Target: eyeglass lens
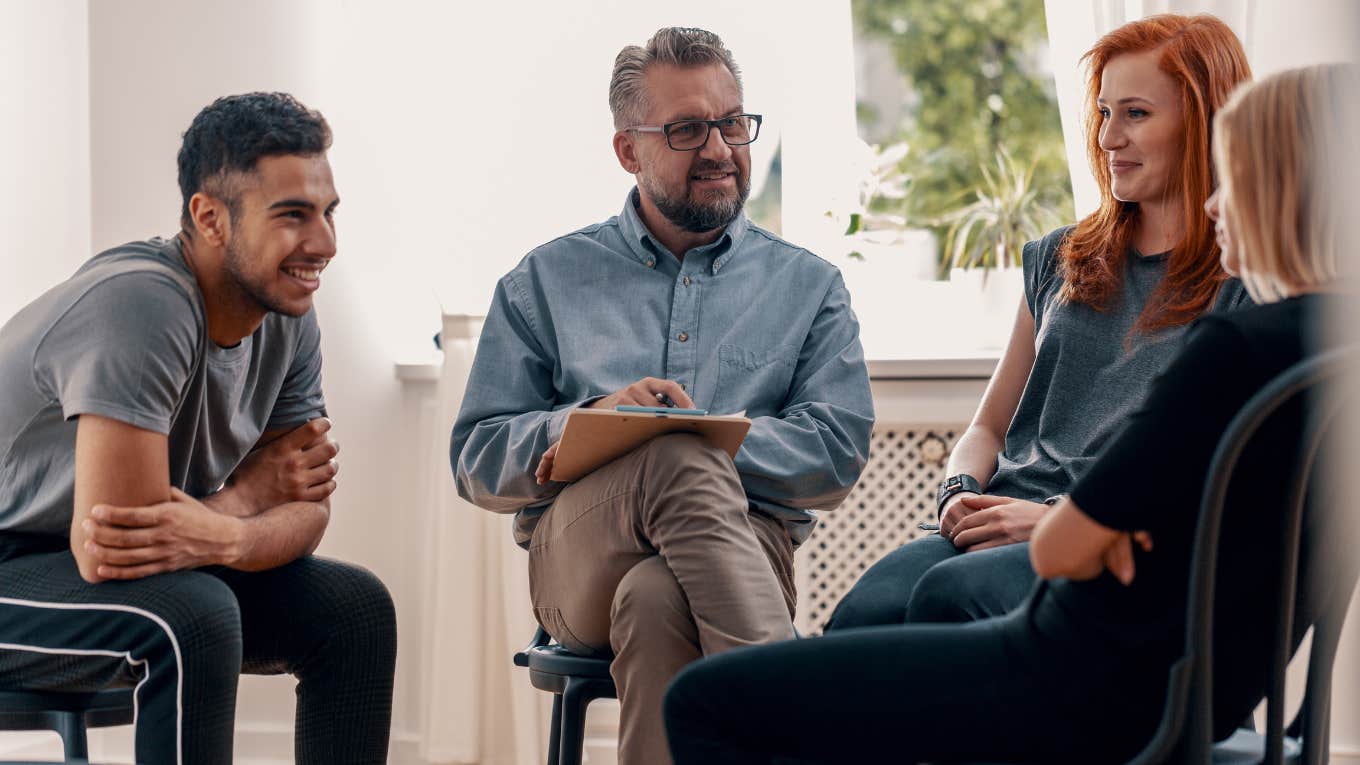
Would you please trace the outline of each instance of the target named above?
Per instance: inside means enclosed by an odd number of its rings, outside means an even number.
[[[676,122],[668,126],[667,139],[672,149],[679,150],[691,150],[703,145],[708,140],[711,123],[703,121]],[[744,145],[754,141],[759,129],[759,123],[748,115],[740,115],[716,121],[722,139],[729,145]]]

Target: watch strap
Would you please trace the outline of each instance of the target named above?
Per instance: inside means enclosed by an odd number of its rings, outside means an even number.
[[[971,475],[964,473],[960,473],[949,477],[942,481],[937,492],[937,515],[942,513],[943,507],[950,498],[959,493],[963,492],[982,493],[982,488],[979,481]]]

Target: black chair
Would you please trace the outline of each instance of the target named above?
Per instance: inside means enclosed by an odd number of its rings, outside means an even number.
[[[1263,734],[1244,728],[1216,747],[1213,743],[1213,624],[1219,539],[1225,501],[1236,465],[1251,438],[1272,415],[1290,401],[1356,369],[1360,349],[1350,348],[1323,354],[1297,364],[1277,376],[1242,407],[1219,441],[1202,495],[1191,572],[1184,655],[1172,666],[1163,718],[1152,740],[1129,765],[1152,765],[1162,763],[1303,763],[1319,765],[1328,761],[1331,677],[1344,617],[1357,579],[1353,551],[1325,557],[1320,565],[1334,575],[1330,594],[1317,605],[1304,704],[1287,729],[1283,725],[1285,672],[1291,656],[1304,510],[1320,449],[1343,403],[1341,385],[1319,397],[1304,428],[1299,457],[1292,469],[1286,505],[1281,519],[1278,582],[1273,598],[1262,597],[1275,614],[1267,699],[1267,726]],[[1327,527],[1345,519],[1324,503],[1311,509]],[[1343,538],[1332,528],[1331,539]],[[1328,538],[1324,532],[1314,542]]]
[[[87,727],[106,727],[131,724],[134,720],[134,706],[133,689],[121,688],[91,692],[17,691],[0,691],[0,730],[53,730],[62,738],[65,762],[85,762],[88,756]]]
[[[583,753],[585,718],[588,705],[598,698],[617,698],[615,685],[609,672],[610,658],[581,656],[551,642],[551,636],[540,626],[528,647],[514,655],[514,665],[528,668],[532,686],[554,694],[547,765],[580,765]]]

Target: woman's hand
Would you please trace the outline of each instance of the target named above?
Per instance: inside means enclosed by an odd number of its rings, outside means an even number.
[[[1102,561],[1104,568],[1112,573],[1122,584],[1127,585],[1131,584],[1135,576],[1135,566],[1133,556],[1133,544],[1137,543],[1145,552],[1152,551],[1152,540],[1148,532],[1139,531],[1132,533],[1120,533],[1104,550],[1102,554]]]

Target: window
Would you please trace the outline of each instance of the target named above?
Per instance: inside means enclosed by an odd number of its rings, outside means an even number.
[[[966,354],[998,350],[1007,336],[1020,294],[1019,262],[1022,243],[1073,219],[1070,181],[1051,68],[1043,0],[998,0],[960,5],[919,0],[852,0],[858,136],[862,141],[858,198],[829,214],[849,232],[847,259],[841,264],[864,326],[865,346],[871,358]]]

